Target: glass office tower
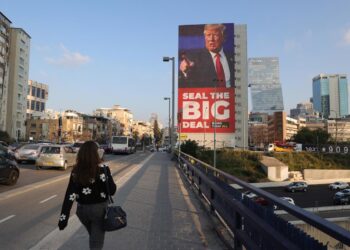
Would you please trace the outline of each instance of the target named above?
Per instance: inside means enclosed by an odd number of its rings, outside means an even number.
[[[313,77],[313,95],[314,109],[318,111],[325,118],[338,118],[343,117],[349,114],[348,109],[348,85],[347,76],[344,74],[321,74]]]
[[[252,112],[259,112],[272,114],[272,113],[284,110],[282,90],[280,83],[279,70],[279,59],[276,57],[260,57],[258,58],[250,58],[248,61],[248,82],[251,89]]]

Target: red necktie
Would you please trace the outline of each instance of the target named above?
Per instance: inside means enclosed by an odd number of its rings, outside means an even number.
[[[224,72],[223,67],[220,60],[220,55],[218,52],[215,56],[216,58],[216,62],[215,60],[216,65],[217,81],[217,87],[225,87],[226,85],[225,76]]]

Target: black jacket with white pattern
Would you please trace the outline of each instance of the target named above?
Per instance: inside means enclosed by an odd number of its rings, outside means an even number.
[[[105,165],[100,165],[98,176],[87,185],[82,185],[74,182],[73,177],[75,173],[71,173],[69,182],[62,207],[58,225],[61,231],[65,228],[68,222],[70,211],[75,200],[80,204],[94,204],[104,202],[108,199],[107,193],[106,182],[108,180],[109,189],[110,195],[114,195],[116,191],[116,185],[111,174],[109,167]],[[107,178],[106,177],[102,166],[106,166]]]

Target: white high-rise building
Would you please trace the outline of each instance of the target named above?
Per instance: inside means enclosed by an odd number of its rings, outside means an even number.
[[[10,39],[9,70],[9,80],[7,98],[8,100],[7,105],[6,130],[11,137],[17,139],[24,139],[26,130],[25,126],[26,114],[26,107],[27,99],[29,67],[30,49],[30,42],[31,38],[22,28],[10,28]]]
[[[0,11],[0,131],[4,131],[6,130],[7,96],[8,91],[9,61],[10,36],[10,31],[11,21]]]

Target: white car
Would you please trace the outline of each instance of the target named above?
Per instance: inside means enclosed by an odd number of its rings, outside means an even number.
[[[250,191],[247,191],[243,193],[243,196],[245,196],[251,199],[253,199],[257,197],[258,196],[254,193]]]
[[[294,198],[288,197],[278,197],[281,199],[288,202],[289,203],[293,205],[295,205],[295,203],[293,199]],[[273,207],[275,210],[279,208],[277,207],[279,206],[275,205]]]
[[[294,200],[290,197],[280,197],[280,199],[284,200],[290,203],[291,204],[295,205],[295,204]]]
[[[348,195],[350,194],[350,189],[345,189],[343,190],[338,192],[337,191],[335,195],[337,196],[341,196]]]
[[[338,182],[331,183],[329,186],[330,189],[332,190],[336,190],[345,189],[349,187],[349,184],[345,182],[336,181]]]
[[[23,161],[36,161],[36,160],[38,157],[42,147],[45,145],[43,144],[27,144],[23,146],[16,150],[14,155],[17,162],[20,163]]]

